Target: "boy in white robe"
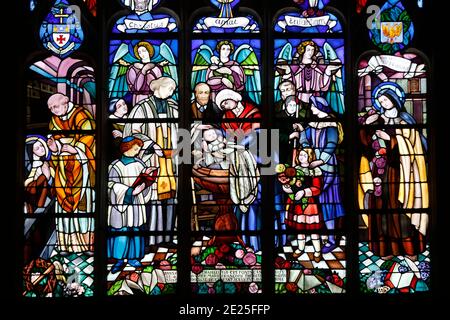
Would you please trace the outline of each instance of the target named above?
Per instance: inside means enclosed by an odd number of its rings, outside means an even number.
[[[125,258],[129,262],[127,263],[136,268],[142,267],[140,260],[145,256],[144,237],[135,233],[142,230],[143,225],[146,223],[146,217],[145,204],[151,199],[151,186],[156,180],[158,170],[153,167],[147,168],[142,160],[136,158],[140,151],[143,145],[143,141],[135,137],[132,136],[124,138],[119,148],[123,156],[119,159],[114,161],[109,167],[109,175],[108,190],[110,202],[108,213],[108,225],[113,236],[108,239],[108,257],[118,260],[111,268],[112,273],[118,272],[125,264]]]

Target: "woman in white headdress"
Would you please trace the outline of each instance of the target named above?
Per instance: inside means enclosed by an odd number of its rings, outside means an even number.
[[[50,202],[51,198],[51,186],[55,172],[53,168],[49,165],[48,160],[51,155],[44,137],[38,136],[29,136],[26,140],[26,151],[25,149],[27,171],[29,172],[24,184],[25,188],[25,205],[24,209],[26,213],[30,214],[43,212]]]

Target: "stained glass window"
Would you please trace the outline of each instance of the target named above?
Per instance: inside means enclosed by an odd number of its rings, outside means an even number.
[[[129,13],[118,19],[113,28],[109,48],[109,88],[107,109],[109,116],[111,150],[108,171],[108,241],[107,245],[108,263],[108,295],[148,294],[154,295],[174,292],[177,279],[177,163],[175,152],[177,145],[179,89],[178,63],[179,45],[177,19],[174,14],[153,14],[160,1],[126,1],[122,4],[129,9]],[[131,34],[124,39],[123,34]]]
[[[192,220],[193,241],[191,254],[192,274],[192,292],[200,294],[210,294],[257,293],[261,292],[261,265],[262,251],[259,231],[261,226],[261,190],[259,166],[254,147],[257,145],[261,118],[261,43],[257,18],[236,7],[239,1],[211,1],[219,10],[219,14],[202,17],[195,23],[191,45],[192,68],[191,79],[192,100],[191,107],[193,156],[192,177],[192,195],[193,199]],[[233,39],[233,33],[245,34],[245,38]]]
[[[57,0],[42,23],[39,34],[43,46],[47,51],[38,59],[34,59],[30,65],[27,75],[27,95],[24,180],[24,211],[25,219],[24,232],[25,240],[24,263],[24,296],[34,297],[93,296],[94,236],[96,204],[96,91],[95,72],[90,61],[77,57],[77,52],[84,39],[83,29],[74,11],[66,0]]]
[[[345,69],[344,36],[341,21],[332,12],[333,8],[325,7],[328,1],[310,1],[297,8],[284,11],[275,18],[274,38],[274,96],[273,113],[276,119],[276,126],[280,131],[280,145],[274,185],[275,195],[275,226],[277,233],[275,239],[277,255],[275,259],[275,293],[345,293],[346,271],[346,261],[345,256],[346,238],[342,231],[345,214],[343,199],[343,181],[344,151],[341,145],[343,140],[343,126],[340,121],[345,113]]]
[[[414,34],[414,23],[400,0],[389,0],[383,6],[370,31],[370,39],[380,51],[363,54],[358,64],[358,119],[361,148],[359,172],[358,198],[360,233],[359,251],[361,288],[364,292],[397,293],[428,291],[430,283],[430,258],[429,243],[430,201],[428,177],[428,124],[427,109],[428,95],[427,66],[421,55],[416,52],[410,52],[408,48]]]
[[[30,28],[21,41],[28,58],[16,57],[23,67],[21,88],[24,93],[19,132],[19,212],[22,243],[18,294],[30,302],[40,298],[89,297],[88,301],[111,301],[121,295],[133,296],[120,301],[134,301],[143,295],[148,302],[170,301],[176,297],[227,299],[231,296],[299,303],[353,296],[371,299],[380,294],[421,293],[413,297],[429,297],[436,289],[436,243],[435,239],[436,197],[436,133],[433,102],[433,43],[426,38],[434,23],[419,23],[434,14],[429,1],[371,0],[343,1],[319,0],[209,0],[195,1],[173,0],[24,0],[21,6]]]

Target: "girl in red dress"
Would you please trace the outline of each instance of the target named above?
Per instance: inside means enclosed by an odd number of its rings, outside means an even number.
[[[323,228],[323,223],[317,196],[320,194],[322,186],[322,177],[320,168],[310,169],[309,167],[310,163],[315,160],[315,155],[313,150],[309,148],[305,148],[299,151],[295,160],[296,168],[288,167],[284,165],[277,166],[278,180],[282,185],[282,189],[287,195],[285,223],[288,228],[301,232],[306,231],[315,232]],[[311,238],[314,249],[314,259],[317,263],[321,258],[321,243],[319,233],[312,233]],[[298,247],[293,254],[294,259],[300,257],[304,252],[306,240],[306,235],[302,233],[297,234]]]

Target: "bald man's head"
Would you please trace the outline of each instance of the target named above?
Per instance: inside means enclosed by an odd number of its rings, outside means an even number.
[[[195,97],[196,101],[202,106],[204,106],[208,104],[210,97],[210,93],[211,91],[209,85],[205,83],[199,83],[194,87]]]
[[[49,109],[51,113],[57,116],[63,116],[67,113],[69,105],[69,98],[63,94],[57,93],[55,94],[54,94],[48,99],[47,104]]]

